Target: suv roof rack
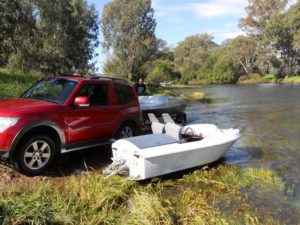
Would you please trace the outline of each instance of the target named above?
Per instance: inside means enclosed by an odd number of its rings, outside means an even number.
[[[78,74],[79,75],[75,74],[59,74],[59,76],[63,76],[76,77],[85,77],[85,76]]]
[[[100,78],[115,80],[121,81],[125,82],[130,83],[129,81],[123,78],[108,77],[106,76],[93,76],[89,78],[92,79],[102,79]]]

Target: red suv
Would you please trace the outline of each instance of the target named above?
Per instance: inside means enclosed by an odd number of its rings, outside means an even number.
[[[137,134],[142,124],[142,118],[138,98],[133,87],[128,81],[120,79],[99,77],[88,78],[76,76],[63,76],[44,79],[39,81],[25,92],[20,99],[9,99],[0,101],[0,159],[16,164],[18,169],[23,173],[30,176],[42,173],[53,161],[55,156],[60,154],[110,143],[115,139],[132,136]]]

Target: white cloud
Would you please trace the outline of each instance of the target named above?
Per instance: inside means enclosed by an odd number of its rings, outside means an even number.
[[[240,35],[245,35],[245,33],[238,28],[237,25],[237,24],[231,23],[229,23],[225,24],[220,28],[211,29],[206,32],[213,35],[216,42],[220,44],[225,40],[234,38]]]
[[[162,0],[153,0],[152,5],[155,10],[157,16],[162,17],[171,16],[179,12],[192,13],[200,17],[211,17],[226,16],[226,15],[230,16],[234,15],[235,16],[240,16],[246,14],[244,9],[248,4],[248,0],[207,0],[206,2],[198,3],[194,1],[185,1],[185,3],[176,3],[174,2],[170,3],[166,3]]]
[[[191,3],[190,5],[191,9],[194,13],[200,17],[210,17],[227,16],[225,15],[232,16],[241,16],[245,14],[245,12],[244,8],[247,6],[248,2],[247,0],[212,0],[205,3]]]

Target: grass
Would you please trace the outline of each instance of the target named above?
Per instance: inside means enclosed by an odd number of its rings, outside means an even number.
[[[37,73],[24,73],[16,71],[11,71],[7,69],[3,68],[0,68],[0,99],[7,98],[15,98],[19,97],[22,93],[34,83],[42,77],[41,74]]]
[[[282,80],[282,83],[298,83],[299,85],[300,81],[300,76],[299,75],[297,76],[287,77]]]
[[[262,76],[258,74],[252,74],[250,78],[245,77],[247,76],[243,76],[239,79],[238,83],[241,84],[247,84],[266,83],[279,83],[277,82],[284,83],[300,83],[300,76],[298,75],[294,76],[286,77],[282,80],[276,78],[275,74],[269,74]]]
[[[271,74],[263,76],[254,73],[253,75],[252,73],[250,77],[246,76],[241,76],[239,79],[238,83],[241,84],[249,84],[266,83],[272,83],[276,82],[276,80],[275,76]]]
[[[148,89],[149,96],[150,95],[161,95],[172,96],[176,96],[180,97],[189,101],[198,101],[204,103],[211,103],[212,100],[206,95],[208,94],[199,91],[193,92],[185,92],[178,94],[173,91],[176,89],[182,89],[195,88],[195,86],[180,85],[156,86],[150,85]],[[199,86],[198,86],[199,88],[201,87]]]
[[[180,97],[190,101],[197,101],[205,103],[211,103],[212,100],[208,97],[206,93],[200,92],[196,91],[198,92],[192,92],[182,93],[181,92]]]
[[[251,168],[243,169],[238,166],[219,166],[211,169],[200,169],[185,175],[181,178],[172,180],[162,180],[157,182],[139,183],[117,176],[106,179],[100,174],[94,173],[85,173],[76,177],[72,176],[59,182],[55,181],[41,182],[29,187],[20,185],[16,187],[7,187],[0,191],[0,224],[12,224],[112,224],[163,225],[180,224],[184,225],[193,224],[279,224],[280,222],[272,213],[273,208],[263,209],[252,203],[245,191],[250,188],[257,196],[262,189],[274,193],[280,193],[284,188],[284,184],[275,172],[265,169],[257,169]],[[264,209],[263,214],[258,212]]]

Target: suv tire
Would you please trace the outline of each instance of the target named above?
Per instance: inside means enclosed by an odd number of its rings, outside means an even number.
[[[132,137],[136,135],[136,129],[134,125],[130,123],[126,122],[128,123],[123,124],[119,129],[116,134],[115,137],[117,139]]]
[[[16,162],[19,170],[26,175],[31,176],[37,175],[43,173],[47,169],[54,159],[55,154],[56,150],[54,141],[49,137],[44,135],[35,136],[31,137],[20,145],[21,149],[17,154]]]

